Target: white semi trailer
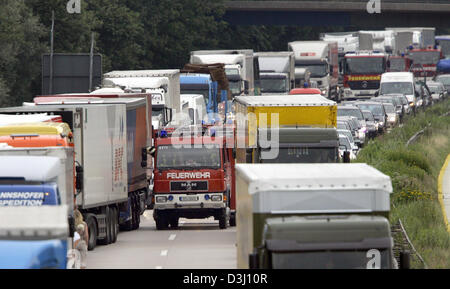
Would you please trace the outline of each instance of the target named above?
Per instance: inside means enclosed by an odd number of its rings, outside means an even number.
[[[239,95],[257,95],[260,93],[259,88],[259,72],[257,60],[255,57],[253,50],[245,49],[243,50],[209,50],[193,51],[191,52],[190,61],[191,64],[212,64],[221,63],[225,64],[225,72],[229,81],[231,91],[234,96]]]
[[[259,52],[254,54],[258,57],[260,73],[261,91],[262,94],[281,94],[285,93],[288,94],[295,86],[295,58],[293,52]]]
[[[114,71],[104,74],[103,87],[121,87],[125,92],[140,93],[144,92],[152,94],[152,122],[155,130],[165,126],[172,121],[173,116],[181,112],[180,89],[180,70],[137,70],[135,71]]]

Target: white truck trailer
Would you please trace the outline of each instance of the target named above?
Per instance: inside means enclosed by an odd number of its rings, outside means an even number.
[[[121,87],[125,92],[140,93],[144,92],[152,94],[152,122],[155,130],[156,130],[172,121],[172,117],[181,112],[180,91],[180,70],[137,70],[135,71],[114,71],[104,74],[103,87]]]
[[[133,128],[137,125],[128,123],[127,104],[119,103],[117,104],[79,104],[41,105],[0,109],[0,113],[13,115],[44,113],[61,116],[63,121],[69,125],[73,133],[76,168],[76,178],[67,176],[66,182],[74,185],[76,179],[75,204],[83,214],[89,228],[90,235],[89,248],[93,250],[98,240],[100,244],[109,244],[116,241],[119,228],[127,229],[138,229],[140,220],[141,206],[148,190],[148,184],[145,173],[140,175],[136,170],[135,161],[140,165],[146,164],[147,151],[146,140],[133,139]],[[137,154],[140,159],[134,159],[133,163],[129,165],[129,156],[136,158]],[[46,155],[46,149],[36,149],[41,155]],[[143,148],[136,148],[137,144],[143,143]],[[143,105],[145,108],[145,100],[141,99]],[[130,174],[133,178],[127,178]],[[145,118],[141,121],[145,123]],[[146,129],[145,124],[142,129]],[[143,183],[144,187],[140,188]]]
[[[239,269],[284,268],[294,269],[317,268],[371,268],[374,264],[370,262],[370,252],[379,256],[375,268],[397,268],[397,263],[394,258],[393,245],[389,222],[387,218],[390,210],[390,195],[392,191],[391,179],[377,170],[365,164],[237,164],[236,169],[237,207],[237,261]]]
[[[253,50],[246,49],[244,50],[209,50],[193,51],[191,52],[190,61],[191,64],[212,64],[221,63],[225,64],[225,71],[229,81],[230,89],[233,95],[259,95],[259,71]]]
[[[254,54],[258,57],[260,73],[261,91],[262,94],[281,94],[285,93],[288,94],[291,90],[295,88],[295,58],[293,52],[259,52]]]
[[[311,75],[311,80],[316,81],[322,93],[322,95],[330,99],[336,99],[339,97],[338,88],[339,69],[338,60],[338,47],[337,42],[317,41],[297,41],[288,43],[288,50],[294,52],[295,58],[295,67],[309,68]]]

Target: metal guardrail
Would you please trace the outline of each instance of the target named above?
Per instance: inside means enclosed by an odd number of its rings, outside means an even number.
[[[393,225],[391,228],[394,240],[394,255],[398,263],[400,262],[400,252],[404,251],[407,248],[411,253],[411,258],[418,258],[419,262],[423,264],[423,269],[428,269],[428,266],[425,261],[422,257],[417,251],[411,241],[400,218],[396,225]]]

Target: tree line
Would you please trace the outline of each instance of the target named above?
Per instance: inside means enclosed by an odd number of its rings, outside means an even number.
[[[86,53],[90,51],[91,33],[95,33],[95,52],[103,55],[103,71],[127,69],[147,69],[180,68],[189,60],[189,51],[201,49],[253,49],[257,51],[286,51],[288,42],[294,40],[317,39],[320,32],[329,31],[342,31],[342,28],[330,27],[313,28],[308,27],[270,26],[232,26],[223,19],[225,13],[224,0],[81,0],[81,14],[70,14],[67,10],[68,0],[0,0],[0,106],[20,105],[23,101],[29,101],[41,92],[41,54],[50,52],[50,35],[52,10],[55,15],[54,53]]]

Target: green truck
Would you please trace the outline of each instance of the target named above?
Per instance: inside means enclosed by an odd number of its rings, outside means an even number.
[[[391,269],[408,267],[409,257],[407,252],[401,254],[400,264],[395,260],[393,250],[394,244],[388,219],[390,208],[390,196],[392,189],[390,177],[365,164],[238,164],[236,168],[237,208],[237,251],[238,269],[285,269],[368,268]]]

